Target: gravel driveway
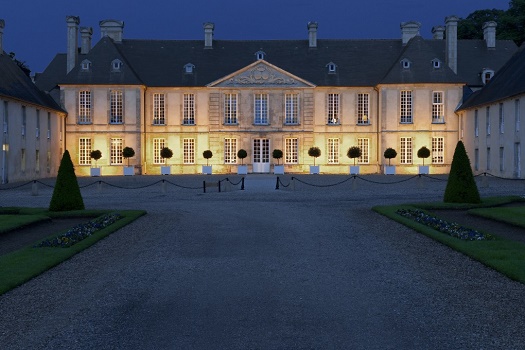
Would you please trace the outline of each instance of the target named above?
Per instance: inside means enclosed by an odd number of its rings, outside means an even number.
[[[87,208],[147,209],[148,214],[43,275],[0,297],[0,343],[3,349],[523,349],[525,345],[525,286],[512,281],[474,261],[371,211],[373,205],[441,200],[446,182],[432,179],[418,180],[400,176],[367,176],[365,180],[351,180],[334,187],[311,187],[297,181],[292,185],[275,190],[276,177],[268,175],[247,175],[244,191],[216,192],[185,189],[168,184],[164,190],[160,184],[140,189],[127,190],[103,184],[84,187],[82,192]],[[52,189],[40,186],[38,196],[31,196],[28,186],[0,192],[0,206],[48,206]],[[480,187],[481,196],[504,194],[525,194],[525,183],[491,179],[489,188]],[[164,178],[154,176],[100,178],[109,183],[126,187],[138,187]],[[190,187],[226,176],[170,176],[168,181]],[[345,181],[345,176],[300,176],[301,181],[323,184]],[[93,178],[80,178],[80,185],[92,184]],[[281,176],[282,184],[290,183],[290,176]],[[386,185],[404,179],[408,181]]]

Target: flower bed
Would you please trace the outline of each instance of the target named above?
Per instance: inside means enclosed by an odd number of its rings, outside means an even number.
[[[70,229],[65,233],[53,238],[44,240],[34,247],[61,247],[66,248],[71,246],[90,236],[96,232],[112,224],[123,217],[117,213],[108,214],[83,224],[80,224]]]
[[[456,223],[451,223],[440,219],[431,215],[427,214],[420,210],[416,209],[400,209],[395,212],[402,216],[410,219],[443,233],[462,240],[474,241],[479,240],[494,240],[493,236],[489,234],[484,234],[477,231],[462,226]]]

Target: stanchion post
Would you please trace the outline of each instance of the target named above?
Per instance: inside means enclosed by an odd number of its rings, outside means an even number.
[[[418,188],[423,188],[423,179],[422,174],[418,174],[418,178],[417,182]]]
[[[276,180],[276,185],[275,189],[278,190],[279,188],[279,177],[277,177]]]
[[[356,176],[354,173],[352,183],[352,190],[356,190],[357,186]]]
[[[161,188],[163,194],[166,194],[167,190],[167,185],[164,179],[162,179]]]
[[[245,178],[243,177],[242,176],[241,183],[241,190],[244,190],[244,182]]]
[[[100,193],[101,193],[102,189],[102,182],[100,179],[97,183],[97,192]]]
[[[31,192],[32,196],[38,196],[38,185],[36,180],[34,180],[32,186],[32,190]]]
[[[217,183],[218,189],[219,194],[221,191],[221,181],[218,181],[218,185]]]
[[[488,188],[489,186],[487,174],[486,172],[483,173],[482,182],[482,187],[484,188]]]
[[[207,182],[203,181],[203,193],[206,193],[206,183]]]

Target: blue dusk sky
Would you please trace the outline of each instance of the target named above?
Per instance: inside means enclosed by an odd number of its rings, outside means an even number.
[[[33,72],[42,72],[55,55],[66,51],[66,15],[80,16],[80,27],[93,27],[93,46],[100,39],[99,20],[114,19],[124,21],[124,39],[204,39],[203,22],[215,22],[214,38],[227,40],[248,39],[308,39],[307,23],[311,21],[318,22],[318,39],[400,39],[400,22],[417,21],[421,23],[420,34],[425,38],[432,38],[431,30],[433,26],[444,25],[444,18],[453,14],[463,19],[476,10],[494,8],[504,10],[509,8],[509,0],[443,0],[436,2],[421,0],[367,0],[363,1],[347,0],[269,0],[263,1],[241,0],[209,0],[173,1],[99,0],[84,1],[60,0],[40,0],[12,1],[2,0],[0,18],[5,20],[3,40],[4,51],[15,53],[17,59],[26,63]]]

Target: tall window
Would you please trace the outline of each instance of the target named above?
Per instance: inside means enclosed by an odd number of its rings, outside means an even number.
[[[478,112],[477,108],[474,112],[474,129],[475,137],[478,137],[479,135],[479,123]]]
[[[327,124],[339,124],[340,122],[340,95],[338,94],[330,93],[328,94],[327,95]]]
[[[191,138],[184,138],[183,141],[183,164],[194,164],[195,162],[195,139]]]
[[[165,125],[165,94],[160,93],[157,93],[153,94],[153,125]]]
[[[369,147],[370,139],[368,138],[359,138],[357,139],[358,143],[358,146],[361,150],[361,156],[357,159],[359,164],[368,164],[369,162]]]
[[[36,111],[36,127],[35,132],[37,140],[40,136],[40,111],[38,108]]]
[[[163,138],[154,138],[153,141],[153,163],[156,164],[164,164],[166,163],[165,159],[161,157],[160,153],[161,151],[165,146],[165,139]]]
[[[479,169],[479,150],[477,147],[474,151],[474,167],[477,172]]]
[[[290,164],[297,164],[298,162],[298,139],[296,138],[286,138],[285,141],[285,163]]]
[[[298,101],[299,99],[298,94],[285,94],[285,124],[298,124],[299,122],[299,106]]]
[[[3,124],[3,132],[4,134],[8,134],[8,101],[4,101],[4,107]]]
[[[329,137],[327,146],[328,160],[328,164],[338,164],[339,162],[339,139],[337,138],[330,138]]]
[[[225,164],[236,164],[237,162],[237,139],[233,138],[225,138],[224,147],[224,160]]]
[[[254,123],[257,124],[268,124],[268,94],[255,94],[254,99]]]
[[[489,171],[491,170],[491,148],[489,147],[487,147],[487,151],[486,156],[487,157],[486,162],[486,170]]]
[[[37,148],[37,150],[35,150],[35,170],[36,172],[40,172],[40,152]]]
[[[516,132],[519,132],[520,128],[520,99],[516,99],[514,104],[515,106],[515,128]]]
[[[401,137],[400,142],[401,140],[401,144],[400,151],[401,149],[400,159],[400,163],[403,164],[412,164],[412,138],[410,137]]]
[[[369,94],[361,94],[361,93],[357,95],[357,124],[360,125],[365,125],[369,124]]]
[[[442,137],[432,137],[432,151],[431,149],[432,154],[431,155],[433,164],[443,164],[444,162],[444,138]]]
[[[21,171],[24,172],[25,172],[26,168],[26,151],[23,147],[21,150]]]
[[[499,130],[500,134],[503,134],[504,132],[504,107],[503,103],[500,103],[499,106]]]
[[[412,113],[412,91],[406,90],[404,90],[400,92],[400,123],[411,123],[413,122]]]
[[[22,111],[22,128],[21,133],[22,137],[25,137],[27,129],[27,119],[26,110],[26,106],[23,106],[21,107]]]
[[[110,145],[110,164],[113,165],[118,165],[123,164],[123,158],[122,154],[123,148],[123,139],[121,138],[111,138]]]
[[[434,91],[433,93],[432,110],[432,123],[443,123],[445,122],[444,117],[444,105],[443,92],[439,91]]]
[[[89,165],[91,164],[91,160],[90,153],[92,149],[91,140],[91,138],[80,138],[79,141],[79,165]]]
[[[47,114],[47,138],[50,139],[51,137],[51,114],[49,111]]]
[[[193,94],[184,94],[183,99],[183,124],[186,125],[194,125],[195,123],[195,95]]]
[[[91,110],[91,92],[86,90],[82,90],[84,91],[79,91],[79,97],[78,102],[79,100],[78,113],[78,124],[88,124],[92,123]]]
[[[490,106],[489,106],[487,107],[486,108],[486,135],[490,135],[491,131],[490,114]]]
[[[505,161],[504,152],[504,147],[500,147],[499,150],[499,171],[502,172],[504,171],[504,165]]]
[[[110,90],[110,124],[123,124],[123,92],[119,90]]]
[[[237,94],[230,93],[226,93],[225,95],[224,93],[224,124],[237,124]]]

